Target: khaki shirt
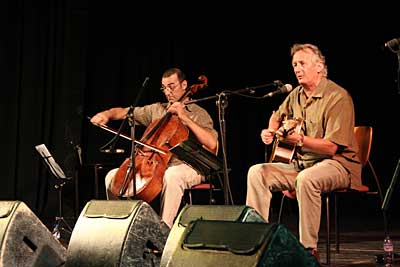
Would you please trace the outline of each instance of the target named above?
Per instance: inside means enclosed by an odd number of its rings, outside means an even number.
[[[351,181],[350,188],[356,188],[361,186],[361,165],[357,155],[358,147],[354,132],[355,120],[355,113],[352,99],[348,92],[343,88],[329,79],[323,78],[311,97],[307,98],[303,86],[298,86],[289,94],[281,105],[276,113],[276,118],[281,118],[283,114],[291,118],[299,118],[303,120],[303,129],[304,135],[315,138],[321,138],[333,142],[339,146],[337,154],[332,157],[328,155],[319,154],[311,152],[303,152],[299,149],[297,154],[298,162],[300,167],[307,168],[324,159],[331,158],[341,163],[349,172]]]
[[[136,107],[134,110],[134,118],[136,123],[147,127],[147,126],[163,117],[166,113],[167,103],[156,103],[148,105],[141,107]],[[196,123],[202,127],[211,131],[214,136],[218,139],[218,133],[213,127],[213,123],[212,119],[206,110],[196,104],[190,104],[186,106],[189,113],[189,117]],[[169,165],[174,165],[182,163],[182,162],[174,156],[170,159]]]

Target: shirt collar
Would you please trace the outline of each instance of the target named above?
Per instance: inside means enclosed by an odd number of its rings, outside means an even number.
[[[328,79],[326,77],[322,77],[320,82],[317,86],[311,97],[314,98],[322,98],[323,96],[328,83]],[[304,87],[301,86],[300,91],[301,94],[305,93],[304,92]]]

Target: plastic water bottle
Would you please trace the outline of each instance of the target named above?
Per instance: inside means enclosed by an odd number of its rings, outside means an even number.
[[[60,224],[56,223],[54,228],[52,232],[52,234],[56,239],[60,239],[61,235],[59,227],[59,225]]]
[[[394,248],[393,243],[390,237],[388,236],[386,236],[383,243],[384,253],[384,261],[385,267],[392,267],[394,256]]]

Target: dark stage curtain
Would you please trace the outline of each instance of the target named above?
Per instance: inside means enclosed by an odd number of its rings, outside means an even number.
[[[57,204],[57,193],[53,186],[60,181],[51,176],[34,148],[38,144],[44,143],[65,169],[68,176],[73,174],[72,167],[73,145],[80,143],[81,119],[76,116],[76,108],[83,105],[86,82],[86,62],[88,19],[86,1],[76,1],[72,4],[65,1],[27,1],[3,1],[1,11],[2,24],[1,70],[3,74],[2,86],[4,94],[2,98],[2,111],[3,129],[1,138],[3,150],[2,157],[3,183],[0,194],[1,199],[15,199],[24,201],[39,216],[55,215]]]
[[[0,188],[0,200],[22,200],[41,218],[51,218],[56,215],[58,205],[57,192],[53,186],[59,182],[48,171],[35,150],[35,145],[45,143],[68,176],[74,177],[79,165],[77,150],[81,148],[82,164],[88,168],[96,163],[118,165],[129,155],[130,143],[122,140],[117,144],[127,151],[122,155],[105,155],[97,150],[113,136],[90,124],[87,118],[104,109],[116,106],[128,106],[134,103],[143,80],[149,76],[150,84],[137,103],[142,105],[164,100],[159,90],[162,71],[176,65],[185,71],[191,83],[195,83],[198,76],[204,73],[209,79],[209,88],[195,97],[211,96],[224,90],[235,90],[267,83],[279,79],[286,83],[297,84],[291,66],[289,50],[294,42],[311,42],[319,46],[325,54],[329,68],[329,76],[352,94],[355,103],[357,124],[368,124],[374,126],[374,142],[371,158],[382,181],[383,189],[387,188],[400,154],[399,143],[394,136],[396,123],[387,124],[387,120],[397,120],[399,97],[395,81],[397,66],[397,57],[382,47],[385,42],[398,36],[397,22],[391,24],[398,16],[389,16],[380,24],[371,15],[364,19],[350,20],[345,28],[334,25],[324,25],[324,30],[314,29],[306,23],[297,20],[280,25],[281,17],[271,18],[241,9],[238,15],[210,11],[210,14],[180,13],[176,10],[161,12],[136,6],[128,6],[84,0],[5,0],[0,2],[0,20],[1,40],[0,44],[1,130],[1,160],[2,182]],[[245,199],[247,170],[251,165],[264,161],[264,147],[259,138],[260,130],[266,126],[268,117],[285,96],[281,95],[261,101],[230,96],[226,111],[228,164],[230,169],[231,189],[236,204],[243,204]],[[75,205],[74,184],[67,182],[63,199],[68,213]],[[214,100],[201,103],[215,120],[215,128],[219,130],[217,109]],[[86,183],[92,186],[91,174],[78,177],[82,191]],[[109,123],[116,129],[119,123]],[[142,129],[137,129],[139,138]],[[284,17],[290,21],[290,14]],[[160,15],[164,22],[159,22]]]

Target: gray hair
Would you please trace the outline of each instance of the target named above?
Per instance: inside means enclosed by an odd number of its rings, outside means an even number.
[[[291,55],[293,58],[293,55],[297,52],[301,50],[307,50],[312,52],[315,56],[315,61],[316,63],[320,62],[323,64],[324,68],[322,74],[325,77],[327,77],[328,73],[328,69],[326,64],[325,57],[317,46],[307,43],[305,44],[294,44],[291,48]]]

